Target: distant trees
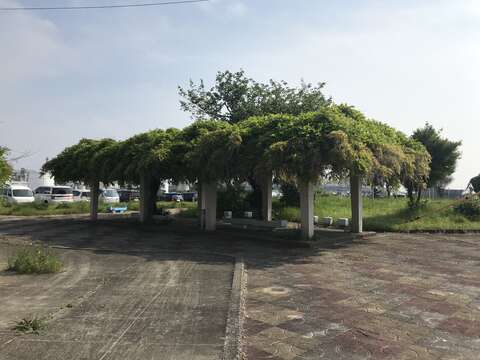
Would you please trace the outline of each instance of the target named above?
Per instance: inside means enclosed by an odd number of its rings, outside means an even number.
[[[0,145],[0,185],[2,185],[7,181],[8,181],[12,173],[12,169],[7,160],[8,149],[5,147],[1,147]]]
[[[462,143],[459,140],[458,142],[452,141],[442,136],[442,130],[436,130],[433,126],[428,123],[426,123],[424,127],[418,129],[413,133],[412,138],[425,146],[425,147],[431,156],[430,171],[427,182],[427,187],[435,187],[439,189],[443,189],[451,182],[452,178],[451,176],[455,171],[457,163],[461,156],[460,147]]]

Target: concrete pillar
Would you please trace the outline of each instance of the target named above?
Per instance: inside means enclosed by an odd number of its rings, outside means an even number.
[[[354,233],[362,233],[363,229],[363,208],[361,188],[362,188],[362,180],[360,176],[352,175],[350,178],[351,207],[352,211],[351,230]]]
[[[204,229],[204,221],[202,209],[202,185],[200,181],[198,181],[197,186],[197,214],[199,222],[200,228]]]
[[[314,187],[312,182],[299,182],[300,202],[301,224],[302,237],[305,239],[311,239],[314,235]]]
[[[262,199],[262,211],[261,216],[262,220],[267,221],[272,221],[272,176],[271,174],[262,179],[261,187]]]
[[[94,182],[90,184],[90,220],[93,221],[97,221],[98,217],[98,212],[99,192],[99,182]]]
[[[151,180],[150,176],[146,175],[141,175],[140,180],[140,204],[139,208],[140,214],[140,221],[143,223],[150,221],[152,218],[152,209],[150,196],[151,190]]]
[[[217,197],[217,185],[215,181],[211,183],[202,183],[201,188],[202,193],[201,197],[202,207],[201,206],[202,212],[201,225],[203,230],[210,231],[214,231],[216,228]]]

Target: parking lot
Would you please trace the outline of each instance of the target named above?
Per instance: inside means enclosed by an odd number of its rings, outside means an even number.
[[[321,241],[311,248],[298,247],[291,243],[278,243],[250,238],[247,232],[226,230],[213,234],[200,233],[188,226],[168,225],[140,225],[130,220],[104,220],[94,225],[80,217],[73,219],[1,220],[0,225],[0,267],[5,266],[6,257],[17,247],[32,240],[55,246],[66,264],[65,271],[55,275],[21,276],[6,272],[0,273],[0,355],[5,359],[223,359],[228,335],[240,330],[242,322],[235,324],[235,329],[229,328],[229,316],[246,294],[242,342],[244,355],[250,359],[477,359],[480,348],[480,248],[477,235],[432,235],[382,234],[366,239],[354,240],[346,234],[326,233]],[[10,329],[15,322],[33,314],[49,317],[48,327],[38,335],[22,335]],[[248,276],[246,293],[233,294],[235,268],[240,258],[244,260]]]

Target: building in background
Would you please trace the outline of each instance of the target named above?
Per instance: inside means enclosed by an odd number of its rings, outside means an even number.
[[[38,171],[22,168],[18,170],[14,170],[11,178],[10,183],[15,184],[19,184],[27,186],[33,190],[41,186],[54,186],[55,182],[54,178],[48,174],[42,175]]]

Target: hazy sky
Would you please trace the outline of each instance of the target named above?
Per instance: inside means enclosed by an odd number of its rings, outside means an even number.
[[[375,119],[385,122],[409,134],[426,122],[443,129],[446,137],[463,141],[462,156],[452,187],[464,188],[471,177],[480,173],[479,148],[480,121],[477,107],[480,96],[480,0],[378,1],[346,0],[213,0],[204,4],[106,10],[49,12],[0,12],[0,143],[13,149],[13,156],[28,150],[34,154],[16,165],[37,169],[46,157],[51,157],[83,137],[110,137],[122,139],[139,132],[159,127],[182,127],[191,122],[190,115],[179,110],[177,86],[202,78],[210,83],[218,70],[244,70],[256,80],[283,79],[296,85],[302,78],[308,82],[327,82],[326,93],[337,102],[348,102]],[[74,5],[149,2],[140,0],[0,0],[0,6]]]

